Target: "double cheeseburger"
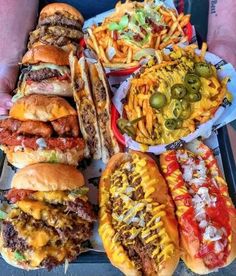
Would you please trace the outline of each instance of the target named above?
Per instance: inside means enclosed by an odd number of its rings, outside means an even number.
[[[57,47],[50,45],[41,45],[35,47],[30,50],[24,55],[22,59],[22,64],[26,67],[22,71],[19,80],[17,91],[17,95],[42,94],[50,95],[69,96],[73,96],[72,90],[68,56],[67,52]]]
[[[74,97],[77,107],[78,116],[81,132],[86,143],[85,155],[93,157],[94,159],[98,159],[102,158],[103,162],[107,163],[111,156],[119,152],[120,150],[111,128],[111,109],[110,92],[105,73],[100,62],[90,63],[84,56],[79,59],[71,53],[69,58],[70,64]]]
[[[38,45],[44,44],[48,44],[57,46],[69,51],[74,49],[78,46],[79,40],[83,37],[82,28],[84,21],[83,17],[79,11],[73,7],[67,4],[63,3],[53,3],[46,6],[41,10],[37,27],[30,35],[28,46],[29,49]]]
[[[1,253],[6,262],[14,266],[25,269],[35,269],[44,267],[49,270],[56,266],[68,261],[75,259],[81,251],[82,243],[90,238],[95,217],[92,207],[87,200],[86,194],[88,190],[84,185],[84,179],[81,173],[72,166],[59,164],[50,164],[43,163],[32,165],[18,171],[13,178],[12,183],[12,188],[5,197],[15,205],[5,215],[1,229],[0,244]]]
[[[9,113],[10,117],[0,121],[0,139],[1,149],[6,153],[8,161],[16,167],[21,168],[30,164],[41,162],[53,162],[77,165],[79,160],[83,159],[84,151],[84,140],[79,137],[79,129],[76,111],[71,107],[67,101],[62,98],[53,96],[46,96],[33,94],[20,99],[14,104]]]

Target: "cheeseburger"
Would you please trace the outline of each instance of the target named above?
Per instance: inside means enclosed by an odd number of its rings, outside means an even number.
[[[40,94],[52,95],[67,96],[72,96],[72,91],[70,73],[68,55],[65,51],[57,47],[49,45],[42,45],[34,47],[30,50],[24,55],[22,59],[22,63],[25,67],[22,71],[19,80],[17,91],[17,95]]]
[[[79,39],[83,37],[82,28],[84,21],[83,17],[79,11],[73,7],[67,4],[63,3],[53,3],[44,7],[41,11],[37,27],[30,35],[29,43],[28,44],[28,48],[31,48],[37,45],[46,44],[54,45],[62,48],[68,51],[75,49],[78,45]]]
[[[0,139],[1,149],[6,153],[8,161],[16,167],[21,168],[30,164],[41,162],[54,162],[75,165],[83,158],[84,150],[84,140],[79,137],[79,130],[76,110],[71,107],[67,101],[62,98],[53,96],[46,96],[33,94],[20,99],[11,107],[9,114],[9,118],[0,121]]]
[[[18,171],[13,178],[12,183],[12,188],[5,197],[11,202],[14,203],[14,207],[9,209],[5,216],[1,230],[0,241],[0,248],[3,258],[10,264],[17,267],[29,270],[45,267],[49,270],[65,262],[75,259],[81,251],[83,241],[88,240],[91,234],[93,221],[95,220],[95,215],[87,199],[86,195],[88,188],[84,186],[84,179],[81,173],[72,166],[59,164],[50,164],[43,163],[32,165]]]

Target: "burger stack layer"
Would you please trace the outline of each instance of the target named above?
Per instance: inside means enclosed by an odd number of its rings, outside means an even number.
[[[9,162],[14,166],[20,169],[13,178],[10,191],[6,195],[9,205],[1,213],[2,225],[0,235],[0,248],[2,256],[9,264],[28,270],[46,267],[48,271],[58,265],[74,260],[84,248],[84,242],[91,237],[93,222],[97,219],[92,207],[88,200],[87,195],[88,189],[85,185],[84,177],[80,171],[76,169],[78,162],[84,158],[86,148],[87,156],[92,156],[89,149],[93,144],[82,138],[79,125],[78,116],[82,116],[76,109],[73,100],[73,90],[69,61],[69,51],[73,57],[78,53],[79,39],[83,36],[82,31],[83,17],[77,10],[67,4],[55,3],[47,6],[41,11],[37,27],[30,35],[28,50],[22,59],[22,68],[14,98],[14,103],[9,113],[9,117],[0,121],[0,147],[4,151]],[[86,125],[86,129],[93,127],[98,122],[94,121],[93,126]],[[96,110],[94,106],[93,119],[96,119]],[[101,159],[101,148],[100,153],[97,157]],[[100,140],[100,132],[97,130],[98,135]]]
[[[92,205],[87,201],[87,196],[88,188],[84,186],[84,177],[75,167],[67,165],[59,164],[39,163],[24,168],[18,171],[14,176],[12,182],[12,187],[6,196],[9,201],[14,204],[9,207],[8,212],[4,214],[4,218],[1,230],[0,243],[2,257],[10,264],[27,270],[45,267],[49,270],[56,266],[72,260],[76,258],[80,252],[84,242],[90,238],[92,230],[92,224],[95,219],[95,215],[92,209]]]

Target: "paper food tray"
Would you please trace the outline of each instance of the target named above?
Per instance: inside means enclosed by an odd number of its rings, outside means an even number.
[[[175,149],[199,137],[208,138],[213,130],[218,128],[236,119],[236,100],[234,99],[231,103],[225,98],[212,118],[206,122],[202,124],[192,133],[184,137],[169,144],[164,144],[152,146],[146,146],[144,150],[142,145],[134,140],[126,134],[122,136],[124,136],[125,146],[131,149],[136,150],[148,152],[156,154],[160,154],[165,151],[171,149]],[[218,76],[221,79],[225,77],[229,77],[230,79],[227,85],[227,88],[234,98],[236,96],[236,72],[231,64],[226,62],[212,53],[207,52],[205,56],[206,61],[212,64],[216,67]],[[126,96],[129,90],[130,85],[130,81],[138,75],[141,69],[140,69],[135,72],[127,79],[121,84],[114,94],[113,103],[117,111],[118,111],[121,116],[123,112],[123,100]],[[111,78],[108,79],[114,90],[114,80]],[[196,54],[200,54],[200,50],[196,49]],[[166,48],[165,51],[167,53],[170,51]],[[116,129],[116,126],[113,126],[113,129]],[[183,44],[182,47],[186,47]]]

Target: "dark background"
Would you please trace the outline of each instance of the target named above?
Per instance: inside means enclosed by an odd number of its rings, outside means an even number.
[[[66,276],[119,276],[123,274],[110,264],[104,254],[90,253],[89,258],[87,254],[79,256],[78,263],[70,264]],[[191,22],[195,27],[197,32],[198,40],[205,41],[207,36],[208,8],[208,0],[184,0],[184,8],[186,13],[191,13]],[[85,19],[92,17],[100,13],[113,8],[117,1],[115,0],[79,0],[63,1],[57,0],[57,2],[62,2],[70,4],[77,8],[81,12]],[[0,276],[53,276],[64,275],[64,266],[59,267],[50,272],[43,269],[29,272],[14,268],[6,263],[0,258]],[[221,269],[219,273],[212,273],[211,276],[232,276],[236,275],[236,264],[234,261],[234,264],[224,269]],[[182,262],[181,261],[174,275],[177,276],[190,276],[197,275],[186,270]],[[51,0],[40,1],[40,9],[45,5],[49,3],[56,2]],[[181,1],[175,1],[177,7],[181,6]],[[223,159],[227,159],[227,151],[223,153]],[[225,135],[227,141],[227,134],[223,132],[219,135]],[[231,162],[227,162],[227,167],[229,164]],[[223,136],[221,138],[223,143]],[[225,141],[227,145],[229,142]],[[231,167],[227,168],[232,170]]]

